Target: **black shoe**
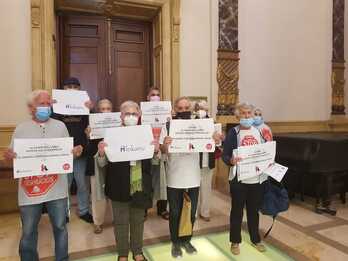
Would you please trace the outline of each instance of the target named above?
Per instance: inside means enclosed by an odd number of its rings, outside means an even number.
[[[143,254],[139,254],[143,257],[143,261],[148,261],[144,255]],[[136,256],[133,256],[133,260],[136,260],[135,257]]]
[[[80,220],[81,219],[88,223],[93,223],[93,217],[90,213],[86,213],[86,214],[80,216]]]
[[[181,249],[180,244],[172,244],[171,254],[173,258],[182,258],[183,256],[182,250]]]
[[[182,246],[185,250],[187,254],[197,254],[197,250],[196,249],[190,242],[185,242],[181,244],[183,245]]]

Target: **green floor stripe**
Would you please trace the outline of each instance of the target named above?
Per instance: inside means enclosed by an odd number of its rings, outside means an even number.
[[[195,237],[192,240],[192,244],[197,248],[198,252],[196,255],[187,255],[184,250],[182,261],[228,261],[232,260],[245,261],[255,260],[260,261],[295,261],[287,255],[276,248],[266,243],[267,251],[263,253],[258,252],[250,243],[247,233],[242,232],[242,236],[241,253],[239,256],[233,256],[230,250],[229,236],[228,232],[224,232],[205,236]],[[171,242],[167,242],[144,247],[144,254],[149,261],[165,261],[178,260],[171,257]],[[117,255],[112,253],[103,255],[81,259],[78,261],[116,261]],[[132,254],[129,255],[129,260],[132,260]]]

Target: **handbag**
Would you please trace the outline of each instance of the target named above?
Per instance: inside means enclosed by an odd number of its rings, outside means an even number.
[[[192,235],[193,225],[192,227],[191,214],[191,200],[187,192],[184,192],[183,195],[183,205],[180,218],[179,227],[179,237]]]

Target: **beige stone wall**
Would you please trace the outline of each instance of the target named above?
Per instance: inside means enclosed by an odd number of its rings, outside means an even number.
[[[332,1],[324,0],[282,0],[264,0],[260,1],[248,0],[241,0],[239,4],[239,12],[240,64],[240,100],[250,102],[262,107],[267,119],[271,121],[310,121],[325,120],[329,118],[331,103],[331,70],[332,48]]]
[[[181,95],[190,96],[204,96],[208,97],[209,103],[214,115],[216,111],[217,103],[217,88],[216,75],[217,59],[218,37],[218,1],[204,0],[186,0],[181,2],[181,36],[180,40],[181,58],[180,62],[181,82]]]
[[[31,28],[30,11],[30,1],[26,0],[0,0],[0,33],[1,37],[0,46],[0,87],[1,91],[0,98],[0,125],[4,125],[15,124],[21,121],[27,117],[26,103],[26,97],[31,89],[31,37],[30,32]]]

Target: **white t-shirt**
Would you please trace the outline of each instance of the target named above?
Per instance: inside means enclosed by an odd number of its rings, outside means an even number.
[[[253,127],[251,127],[251,128],[247,130],[243,130],[241,129],[237,135],[237,139],[238,147],[243,146],[249,146],[259,144],[263,143],[262,142],[260,132],[257,128]],[[263,183],[267,178],[266,174],[262,174],[259,176],[243,180],[242,183],[248,184]],[[234,166],[230,168],[229,179],[230,180],[231,180],[235,177],[236,173],[238,177],[238,166]]]
[[[167,155],[166,166],[166,176],[167,186],[171,188],[178,188],[183,189],[190,188],[199,187],[201,179],[199,161],[199,153],[170,153]],[[166,127],[163,127],[161,134],[160,140],[160,144],[163,144],[164,137],[167,136],[167,131]]]
[[[19,206],[38,204],[49,201],[65,198],[68,196],[68,189],[67,174],[56,174],[54,175],[49,175],[29,177],[19,179],[18,186],[18,202]],[[58,138],[69,137],[68,130],[63,122],[54,119],[50,119],[42,125],[31,120],[18,125],[15,130],[13,135],[10,147],[13,148],[13,143],[14,139],[53,138]]]
[[[199,187],[201,179],[199,161],[199,153],[170,153],[168,155],[166,176],[167,182],[167,186],[173,188],[182,188],[180,189],[188,188]]]

